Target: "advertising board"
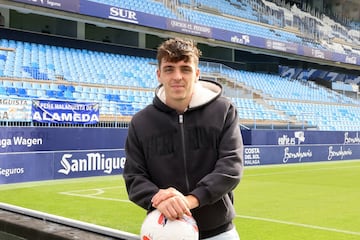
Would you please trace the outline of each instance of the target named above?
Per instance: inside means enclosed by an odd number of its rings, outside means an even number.
[[[75,127],[71,128],[31,127],[1,127],[0,132],[0,184],[35,181],[121,174],[126,162],[126,157],[124,149],[128,129],[114,128],[85,128]],[[250,166],[274,164],[282,164],[305,163],[323,161],[334,161],[360,159],[360,143],[359,132],[331,132],[311,131],[256,130],[252,131],[243,131],[244,142],[249,143],[244,146],[243,158],[245,166]]]

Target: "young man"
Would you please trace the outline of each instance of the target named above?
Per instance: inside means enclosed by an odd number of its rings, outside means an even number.
[[[199,80],[200,72],[198,65],[201,52],[192,41],[175,38],[167,40],[159,46],[157,56],[158,63],[157,76],[160,85],[156,90],[153,103],[134,115],[129,126],[125,149],[127,159],[123,175],[125,180],[130,200],[148,211],[156,208],[172,221],[183,214],[192,215],[197,222],[200,234],[200,239],[235,240],[240,239],[232,222],[235,215],[232,190],[238,185],[242,176],[243,168],[243,161],[242,156],[243,144],[239,126],[236,107],[221,95],[222,87],[217,83]]]

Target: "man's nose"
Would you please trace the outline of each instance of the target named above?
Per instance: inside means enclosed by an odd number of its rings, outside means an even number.
[[[174,72],[173,78],[176,80],[181,80],[182,78],[182,74],[180,69],[175,69]]]

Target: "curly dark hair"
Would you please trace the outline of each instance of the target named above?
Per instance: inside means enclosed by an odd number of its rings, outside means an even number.
[[[164,41],[158,48],[157,56],[158,66],[162,65],[161,64],[161,61],[164,60],[171,62],[175,62],[182,61],[187,62],[192,58],[197,65],[199,61],[199,57],[201,56],[201,52],[193,41],[189,39],[174,38]]]

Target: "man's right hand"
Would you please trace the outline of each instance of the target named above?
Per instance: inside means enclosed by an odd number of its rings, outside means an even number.
[[[171,188],[164,189],[160,189],[159,192],[154,195],[152,199],[152,203],[153,207],[157,208],[160,212],[164,214],[166,218],[170,220],[174,220],[178,218],[183,216],[184,214],[187,215],[191,216],[190,208],[188,200],[182,193],[178,191],[174,188],[170,187]]]

